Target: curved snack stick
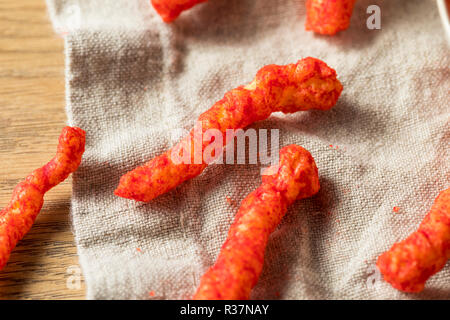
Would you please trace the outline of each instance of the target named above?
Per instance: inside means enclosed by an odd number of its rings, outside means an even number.
[[[243,201],[228,234],[227,240],[222,247],[215,265],[208,270],[203,277],[194,299],[199,300],[238,300],[249,299],[251,290],[256,284],[263,267],[265,249],[270,235],[275,229],[285,214],[288,208],[295,200],[310,197],[317,193],[320,187],[317,168],[313,158],[308,151],[298,145],[290,145],[280,150],[280,160],[278,171],[272,175],[263,175],[261,186],[247,196]],[[269,172],[278,168],[268,168]]]
[[[169,23],[176,19],[183,11],[187,10],[200,3],[208,1],[206,0],[151,0],[152,5],[160,16],[162,17],[163,21]]]
[[[423,290],[426,281],[433,275],[442,269],[450,257],[450,188],[439,194],[434,203],[431,209],[420,225],[417,231],[411,234],[407,239],[393,245],[391,249],[383,254],[378,258],[377,265],[385,280],[391,284],[396,289],[407,292],[419,292]]]
[[[354,5],[357,0],[307,0],[306,5],[307,15],[305,27],[306,30],[311,30],[317,33],[327,35],[334,35],[339,31],[347,29],[349,27]]]
[[[59,143],[56,156],[47,164],[31,173],[25,180],[17,185],[13,192],[12,198],[7,207],[0,212],[0,271],[5,266],[9,258],[11,252],[19,241],[30,229],[42,207],[44,194],[53,187],[65,180],[69,175],[77,169],[81,161],[85,146],[85,133],[82,129],[74,127],[65,127],[62,132],[59,138]]]
[[[201,115],[198,120],[202,123],[202,130],[217,129],[225,135],[227,129],[237,129],[244,128],[257,121],[266,119],[274,112],[292,113],[312,109],[328,110],[335,105],[343,88],[336,76],[336,72],[320,60],[313,58],[305,58],[296,63],[283,66],[269,65],[260,69],[252,83],[246,86],[241,86],[226,93],[223,99],[219,101],[210,109]],[[171,159],[173,150],[192,149],[195,144],[195,128],[190,134],[174,147],[166,152],[123,176],[115,192],[116,196],[147,202],[164,193],[174,188],[183,182],[198,175],[205,169],[207,164],[203,161],[195,162],[195,152],[191,152],[191,164],[182,163],[178,164]],[[209,145],[210,141],[199,141],[202,151]]]

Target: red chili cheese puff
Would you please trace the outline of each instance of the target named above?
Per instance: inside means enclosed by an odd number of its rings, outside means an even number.
[[[51,161],[41,168],[36,170],[28,176],[25,180],[17,185],[13,192],[12,198],[7,207],[0,212],[0,271],[5,266],[9,258],[11,252],[19,241],[30,229],[42,207],[44,194],[49,190],[66,179],[69,175],[77,169],[81,161],[85,146],[85,133],[82,129],[74,127],[65,127],[60,136],[56,155]]]
[[[334,35],[339,31],[347,29],[349,26],[354,5],[357,0],[307,0],[306,5],[307,13],[307,17],[305,26],[306,30],[311,30],[318,33],[326,35]]]
[[[336,72],[320,60],[313,58],[305,58],[294,64],[289,64],[284,66],[270,65],[263,67],[257,74],[253,82],[246,86],[241,86],[226,93],[223,99],[219,101],[210,109],[201,115],[198,120],[202,123],[203,132],[208,129],[218,129],[225,135],[227,129],[237,129],[244,128],[255,122],[268,118],[272,112],[281,111],[285,113],[290,113],[312,109],[328,110],[335,105],[343,88],[336,76]],[[194,130],[177,145],[163,154],[151,160],[144,165],[124,175],[121,179],[115,194],[121,197],[147,202],[164,193],[174,188],[183,182],[198,175],[206,168],[207,164],[203,162],[194,161],[194,152],[191,152],[191,164],[177,163],[171,160],[172,150],[192,150],[195,143]],[[210,142],[200,142],[203,151]],[[184,149],[179,146],[185,145]]]
[[[417,231],[412,234],[405,240],[399,243],[394,244],[390,250],[384,253],[378,258],[377,265],[383,275],[385,280],[391,284],[396,289],[407,292],[419,292],[423,290],[426,281],[433,275],[442,269],[450,257],[450,188],[442,191],[436,199],[431,209],[420,225]]]
[[[208,1],[206,0],[151,0],[152,5],[161,17],[162,17],[163,21],[169,23],[176,19],[183,11],[187,10],[200,3]]]
[[[290,145],[280,150],[280,160],[278,170],[272,175],[263,175],[261,186],[247,196],[243,201],[228,234],[227,240],[222,247],[215,265],[208,270],[203,277],[194,299],[199,300],[238,300],[249,299],[251,290],[256,284],[263,267],[265,249],[270,235],[275,229],[285,214],[288,208],[295,200],[310,197],[317,193],[320,187],[317,168],[314,159],[308,151],[298,145]],[[268,168],[269,172],[275,168]]]

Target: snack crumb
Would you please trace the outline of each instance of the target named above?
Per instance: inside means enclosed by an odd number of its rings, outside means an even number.
[[[226,196],[226,199],[227,203],[233,206],[235,205],[235,202],[230,198],[232,197]]]
[[[331,144],[328,146],[333,149],[339,150],[339,146]]]

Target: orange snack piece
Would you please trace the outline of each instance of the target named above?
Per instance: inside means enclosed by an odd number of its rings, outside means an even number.
[[[0,271],[5,266],[9,258],[11,252],[17,244],[31,228],[36,218],[42,207],[44,194],[49,190],[63,181],[73,172],[77,169],[81,161],[85,146],[85,133],[82,129],[74,127],[65,127],[62,132],[59,138],[59,143],[56,156],[47,164],[31,173],[25,180],[17,185],[13,192],[12,198],[7,207],[0,212]]]
[[[348,28],[356,0],[307,0],[306,5],[307,15],[305,27],[306,30],[311,30],[317,33],[327,35],[333,35],[340,31]]]
[[[420,225],[417,231],[411,234],[407,239],[393,245],[391,249],[383,254],[378,258],[377,265],[385,280],[391,284],[396,289],[407,292],[419,292],[423,290],[426,281],[433,275],[442,269],[450,257],[450,188],[442,191],[436,199],[431,209]]]
[[[301,60],[296,63],[282,66],[274,65],[268,65],[259,70],[253,82],[246,86],[241,86],[226,93],[223,99],[214,104],[212,108],[200,115],[198,121],[203,124],[201,130],[216,129],[225,135],[227,129],[239,129],[247,127],[253,123],[267,118],[274,112],[292,113],[312,109],[328,110],[336,104],[343,88],[336,76],[336,72],[322,61],[310,57]],[[190,164],[185,162],[177,163],[171,159],[173,150],[188,149],[193,150],[195,143],[195,129],[193,129],[188,136],[171,149],[123,176],[115,192],[117,196],[146,202],[174,188],[183,182],[200,174],[208,166],[201,157],[200,162],[195,161],[195,152],[190,152],[191,159]],[[202,151],[209,145],[209,141],[199,141]]]
[[[187,10],[200,3],[208,1],[206,0],[151,0],[152,5],[160,16],[162,17],[163,21],[169,23],[176,19],[183,11]]]
[[[308,151],[297,145],[289,145],[280,150],[280,160],[278,168],[267,168],[268,172],[276,172],[272,175],[263,175],[262,184],[242,201],[240,208],[229,231],[227,239],[223,246],[215,264],[206,272],[194,297],[197,300],[238,300],[249,299],[251,290],[256,284],[263,267],[265,249],[270,235],[276,228],[287,211],[288,207],[296,200],[311,197],[320,190],[318,171],[314,159]]]

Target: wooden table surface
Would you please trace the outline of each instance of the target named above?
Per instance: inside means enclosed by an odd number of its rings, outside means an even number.
[[[35,169],[43,165],[54,156],[59,135],[66,120],[64,109],[64,69],[63,38],[54,33],[46,10],[45,0],[32,0],[22,1],[0,0],[0,189],[0,208],[4,207],[9,201],[14,186]],[[71,273],[79,270],[74,237],[71,231],[70,214],[71,181],[69,179],[48,193],[45,198],[45,204],[33,227],[12,253],[9,263],[0,273],[0,299],[83,299],[85,291],[83,282],[78,286]]]

